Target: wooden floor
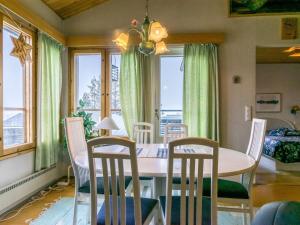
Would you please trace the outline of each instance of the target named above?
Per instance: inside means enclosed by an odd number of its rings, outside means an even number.
[[[253,190],[254,202],[254,207],[259,207],[266,203],[274,201],[300,201],[300,184],[295,185],[292,183],[275,183],[259,185],[255,185]],[[61,197],[70,197],[74,195],[74,185],[70,185],[63,190],[57,191],[53,191],[47,195],[44,199],[34,203],[33,205],[28,208],[24,209],[19,215],[12,219],[8,221],[4,222],[0,222],[0,225],[26,225],[28,220],[37,218],[44,208],[46,208],[48,203],[52,203],[53,202]]]

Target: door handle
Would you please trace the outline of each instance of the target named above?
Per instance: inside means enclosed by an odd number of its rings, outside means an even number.
[[[159,120],[160,119],[159,110],[157,109],[155,109],[155,117]]]

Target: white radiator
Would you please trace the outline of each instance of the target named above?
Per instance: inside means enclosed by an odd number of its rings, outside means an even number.
[[[0,215],[11,209],[34,194],[42,189],[46,186],[52,183],[59,178],[60,178],[60,174],[57,167],[54,166],[35,173],[18,181],[4,187],[0,189]]]

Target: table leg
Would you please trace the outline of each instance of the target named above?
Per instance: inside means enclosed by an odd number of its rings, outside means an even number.
[[[154,196],[157,200],[159,197],[159,196],[163,196],[166,195],[166,178],[162,177],[154,177],[155,186],[154,189]]]

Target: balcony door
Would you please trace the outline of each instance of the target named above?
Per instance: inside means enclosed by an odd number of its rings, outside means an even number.
[[[157,57],[155,61],[155,69],[157,76],[157,87],[159,87],[158,95],[156,96],[155,123],[156,142],[162,142],[162,138],[164,134],[164,128],[166,124],[171,123],[182,123],[183,119],[183,113],[182,115],[183,105],[183,48],[170,49],[172,50],[168,53]]]

